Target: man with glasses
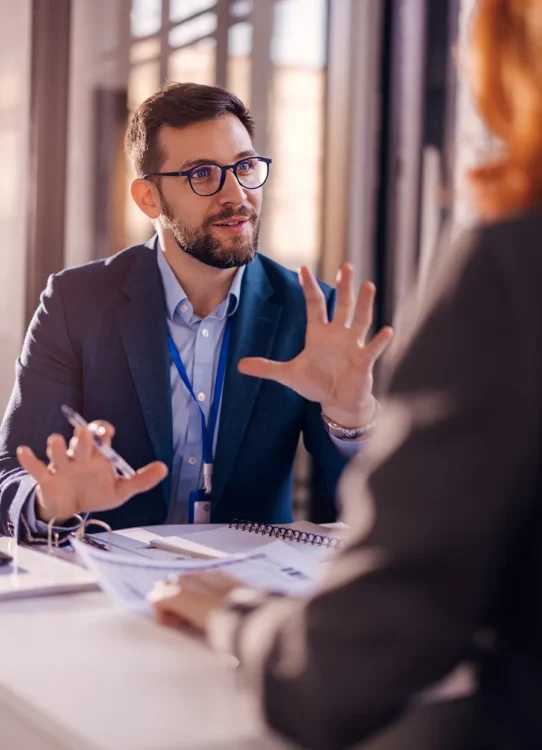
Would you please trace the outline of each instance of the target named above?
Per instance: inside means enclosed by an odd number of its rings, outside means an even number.
[[[116,528],[154,524],[223,522],[238,518],[274,524],[292,521],[292,463],[302,433],[333,515],[336,482],[345,464],[370,433],[377,406],[372,394],[372,366],[388,344],[392,332],[386,328],[365,346],[371,319],[374,287],[363,286],[354,311],[351,267],[342,268],[337,291],[317,282],[306,268],[296,275],[257,253],[262,192],[272,161],[254,151],[252,117],[236,96],[216,87],[173,83],[146,100],[134,115],[126,135],[126,152],[137,174],[130,191],[135,202],[153,224],[157,234],[145,245],[132,247],[110,258],[52,275],[30,327],[18,365],[16,383],[0,434],[0,531],[40,542],[53,518],[60,540],[86,512]],[[106,444],[115,436],[115,449],[138,473],[120,478],[92,441],[91,430]],[[71,431],[60,410],[64,404],[80,412],[92,426]]]

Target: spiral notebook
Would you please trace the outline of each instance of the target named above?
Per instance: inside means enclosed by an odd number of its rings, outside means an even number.
[[[190,534],[187,538],[180,535],[168,537],[163,535],[149,542],[150,546],[169,551],[195,557],[220,557],[231,554],[247,552],[269,543],[270,539],[278,539],[306,554],[322,559],[344,546],[345,528],[329,529],[304,521],[286,525],[278,525],[255,523],[239,520],[224,526]]]

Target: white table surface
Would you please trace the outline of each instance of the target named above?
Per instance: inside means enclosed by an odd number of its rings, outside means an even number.
[[[228,659],[218,656],[194,639],[159,626],[150,619],[140,619],[118,612],[101,592],[86,593],[0,602],[0,725],[2,750],[45,750],[49,748],[87,750],[274,750],[288,746],[268,736],[261,724],[251,698],[242,688],[239,673]]]

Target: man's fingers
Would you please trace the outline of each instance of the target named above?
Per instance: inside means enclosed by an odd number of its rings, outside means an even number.
[[[286,386],[290,388],[291,363],[287,362],[278,362],[262,358],[245,358],[239,362],[238,369],[241,374],[273,381]]]
[[[168,470],[166,465],[162,462],[156,461],[138,470],[135,476],[128,479],[119,479],[116,485],[116,493],[119,503],[123,503],[135,495],[148,491],[153,488],[158,484],[167,476]]]
[[[240,361],[238,365],[238,369],[240,373],[254,377],[270,380],[289,386],[289,376],[291,369],[290,363],[277,362],[262,358],[245,358]]]
[[[80,427],[77,427],[74,432],[74,435],[70,442],[70,450],[74,459],[78,462],[83,462],[91,458],[93,447],[93,442],[92,437],[88,429]]]
[[[352,266],[348,264],[344,264],[340,270],[337,277],[337,299],[333,322],[335,324],[348,327],[351,325],[354,308],[354,279]]]
[[[63,436],[58,434],[51,434],[47,441],[47,447],[46,452],[50,462],[58,469],[60,469],[68,465],[70,459],[67,453],[67,445]]]
[[[386,327],[382,328],[365,348],[365,353],[373,363],[383,354],[393,337],[393,329],[387,325]]]
[[[51,475],[46,466],[45,463],[38,459],[32,450],[27,446],[21,446],[17,448],[17,458],[22,468],[36,479],[39,484],[46,482]]]
[[[352,324],[352,329],[355,334],[357,339],[362,343],[364,343],[373,321],[373,312],[375,293],[376,291],[373,282],[366,282],[362,284],[358,297],[354,313]]]
[[[94,433],[99,437],[106,443],[110,446],[115,433],[115,429],[113,425],[108,422],[104,420],[95,420],[88,425],[88,430]]]
[[[311,271],[306,267],[302,267],[299,272],[299,280],[302,287],[306,302],[307,320],[308,323],[328,323],[328,318],[325,297],[320,287]]]

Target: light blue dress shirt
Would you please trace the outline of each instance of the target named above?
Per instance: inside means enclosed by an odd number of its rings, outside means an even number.
[[[240,267],[236,274],[228,296],[210,315],[203,319],[194,314],[192,306],[163,253],[158,246],[158,266],[161,274],[166,301],[168,330],[179,351],[192,386],[207,419],[210,411],[222,341],[227,318],[236,312],[240,302],[241,288],[245,267]],[[170,376],[172,397],[173,455],[171,494],[167,523],[186,523],[188,519],[188,506],[190,491],[203,487],[202,470],[203,463],[202,450],[201,418],[197,406],[181,380],[173,361],[170,362]],[[337,448],[345,458],[353,457],[360,449],[361,443],[344,441],[331,437]],[[219,430],[220,410],[215,435],[215,447]]]

